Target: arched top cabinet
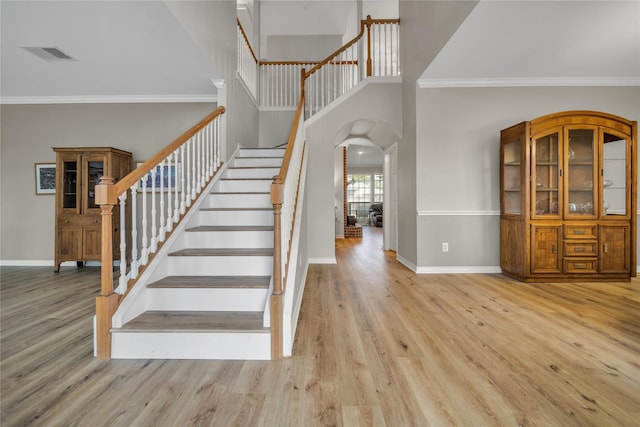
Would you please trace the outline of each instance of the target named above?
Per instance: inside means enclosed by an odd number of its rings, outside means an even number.
[[[611,114],[592,111],[567,111],[547,115],[501,130],[500,158],[501,168],[501,268],[505,274],[525,281],[554,280],[619,280],[636,276],[637,162],[637,123]]]

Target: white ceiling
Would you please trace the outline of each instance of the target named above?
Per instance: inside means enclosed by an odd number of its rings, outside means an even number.
[[[2,102],[44,102],[63,99],[69,102],[86,102],[188,100],[215,100],[216,89],[211,80],[220,78],[208,58],[194,43],[163,1],[154,0],[140,1],[2,1],[0,5],[0,39],[1,66],[0,95]],[[530,79],[557,80],[562,83],[569,79],[601,79],[606,84],[640,83],[640,1],[494,1],[482,0],[420,78],[419,84],[438,84],[460,80],[465,81]],[[262,34],[339,34],[345,31],[355,0],[263,0],[261,7]],[[76,59],[75,61],[52,62],[45,61],[24,50],[20,46],[55,46]]]
[[[20,99],[41,102],[63,98],[107,102],[111,99],[125,100],[186,99],[215,100],[216,90],[210,79],[216,78],[212,67],[162,1],[4,1],[0,3],[1,23],[1,81],[0,92],[3,102]],[[43,60],[21,48],[23,46],[54,46],[76,59],[72,61],[52,62]]]
[[[454,84],[458,81],[498,83],[502,81],[511,82],[540,80],[541,84],[580,82],[601,82],[605,84],[640,84],[640,1],[481,1],[421,76],[420,85]]]
[[[216,67],[209,62],[208,56],[200,50],[163,1],[156,0],[136,1],[35,1],[27,0],[15,1],[1,0],[0,4],[1,62],[0,96],[3,103],[96,102],[216,101],[217,91],[211,80],[225,78],[216,74]],[[275,35],[344,34],[349,12],[356,0],[263,0],[261,7],[262,35]],[[43,60],[21,48],[23,46],[56,47],[73,57],[74,61],[51,62]],[[239,4],[252,11],[254,7],[253,0],[244,0]]]

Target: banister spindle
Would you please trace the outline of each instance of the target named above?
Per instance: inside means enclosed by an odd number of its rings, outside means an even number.
[[[367,15],[366,23],[367,33],[367,66],[366,64],[367,70],[367,77],[373,76],[372,75],[372,69],[371,46],[371,30],[372,20],[370,15]]]

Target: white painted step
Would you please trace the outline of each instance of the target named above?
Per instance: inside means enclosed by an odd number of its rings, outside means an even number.
[[[238,256],[168,256],[166,260],[158,270],[158,273],[164,276],[171,275],[273,275],[273,255],[249,256],[236,255]]]
[[[192,226],[201,225],[241,226],[239,225],[256,226],[273,226],[274,221],[273,216],[273,207],[259,208],[248,209],[236,208],[208,208],[200,209],[196,217],[191,222]]]
[[[268,226],[200,226],[191,228],[184,232],[174,243],[171,249],[174,251],[186,248],[262,248],[273,247],[273,225]]]
[[[179,288],[149,288],[147,292],[147,310],[172,311],[259,311],[264,310],[269,292],[268,288],[191,288],[187,289]]]
[[[275,167],[280,168],[282,164],[282,158],[276,157],[246,157],[242,158],[235,158],[231,161],[230,166],[233,167]]]
[[[286,148],[241,148],[238,153],[237,158],[248,157],[278,157],[283,158],[286,152]]]
[[[269,329],[262,327],[262,312],[235,313],[231,312],[176,312],[148,311],[120,328],[112,328],[112,358],[119,359],[227,359],[266,360],[270,359],[270,338]],[[240,319],[237,321],[228,321],[229,316]]]
[[[229,167],[225,173],[225,177],[232,178],[264,178],[271,179],[280,172],[280,167]]]
[[[272,207],[270,200],[270,192],[214,192],[207,196],[207,200],[204,201],[201,207],[204,208],[267,208]]]
[[[214,192],[269,192],[272,184],[273,180],[269,178],[265,179],[266,178],[221,178],[215,185]]]

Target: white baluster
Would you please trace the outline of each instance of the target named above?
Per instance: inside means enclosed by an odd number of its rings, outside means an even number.
[[[165,204],[164,180],[165,166],[165,162],[164,160],[158,166],[159,170],[160,180],[160,190],[159,195],[160,199],[159,208],[159,214],[158,214],[160,226],[159,227],[158,238],[158,242],[164,241],[165,233],[165,219],[164,215],[165,209],[164,210]]]
[[[121,287],[126,290],[127,278],[126,270],[127,266],[127,258],[126,253],[127,249],[126,240],[126,204],[127,192],[125,191],[118,197],[120,206],[120,267],[119,288]]]
[[[179,200],[180,186],[183,181],[181,177],[182,164],[179,161],[179,149],[174,151],[175,167],[175,178],[174,205],[173,222],[176,223],[179,221],[180,211],[180,202]]]
[[[152,177],[151,186],[151,232],[150,253],[155,253],[157,249],[158,237],[157,223],[156,214],[156,183],[157,169],[158,168],[154,167],[151,172],[151,179]]]
[[[132,200],[131,201],[131,213],[132,217],[131,226],[131,276],[133,278],[137,277],[138,273],[138,253],[137,230],[137,213],[138,183],[136,183],[130,188]]]
[[[148,176],[147,174],[143,179],[142,184],[142,223],[141,221],[142,228],[141,255],[141,265],[146,265],[148,258],[149,253],[148,242],[148,219],[147,198]]]
[[[191,145],[190,149],[191,165],[191,178],[190,189],[189,206],[194,199],[195,201],[196,193],[196,179],[197,181],[196,173],[197,169],[196,162],[196,142],[193,137],[190,140]]]
[[[172,206],[173,194],[176,190],[175,181],[175,174],[176,166],[174,162],[172,165],[173,153],[170,153],[167,157],[168,166],[167,175],[167,209],[166,216],[167,220],[166,225],[166,230],[169,234],[173,229],[173,213]]]
[[[180,173],[181,179],[180,177],[181,192],[180,199],[181,197],[180,209],[180,213],[183,214],[186,212],[186,199],[185,201],[186,193],[186,181],[187,179],[186,174],[186,170],[187,166],[186,161],[188,160],[188,156],[185,160],[185,145],[182,145],[180,148],[181,168]]]

